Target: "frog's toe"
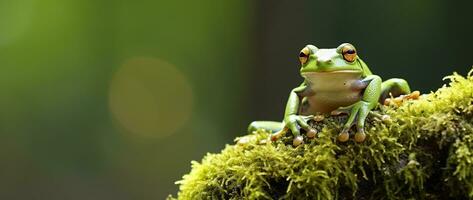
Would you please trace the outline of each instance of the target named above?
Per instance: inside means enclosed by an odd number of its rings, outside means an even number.
[[[361,143],[362,141],[363,143],[366,138],[366,134],[362,131],[360,133],[360,131],[356,133],[354,137],[355,141]]]
[[[317,132],[317,130],[312,128],[308,130],[306,134],[307,137],[310,138],[314,138],[316,136]]]
[[[339,107],[338,109],[331,111],[331,113],[330,114],[334,116],[336,116],[342,114],[349,114],[351,111],[354,106],[355,108],[355,104],[352,105],[343,107]]]
[[[350,112],[350,110],[348,109],[338,109],[331,111],[330,115],[335,116],[337,116],[343,114],[349,114]]]
[[[325,118],[325,116],[323,115],[316,115],[312,117],[313,121],[318,122],[320,122],[324,120]]]
[[[420,98],[420,93],[419,91],[415,91],[409,94],[403,95],[396,97],[392,98],[388,98],[384,100],[384,105],[392,105],[399,106],[403,104],[406,100],[416,100]]]
[[[283,129],[277,132],[270,135],[270,140],[272,141],[276,141],[287,133],[288,129],[289,128],[285,127]]]
[[[415,91],[408,95],[409,97],[407,98],[411,99],[414,99],[415,100],[419,99],[420,95],[420,91]]]
[[[297,147],[298,146],[304,143],[303,141],[303,137],[299,135],[300,136],[296,136],[293,140],[293,146]]]
[[[338,138],[337,136],[338,141],[343,142],[345,142],[349,140],[349,135],[348,131],[342,131],[338,136]]]
[[[249,135],[249,136],[240,137],[236,139],[235,138],[235,142],[239,145],[244,145],[250,143],[253,138],[254,140],[254,136],[253,135]]]

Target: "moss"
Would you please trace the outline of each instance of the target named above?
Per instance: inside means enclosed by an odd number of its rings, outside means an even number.
[[[298,147],[291,147],[292,137],[288,135],[277,142],[260,144],[271,134],[263,130],[259,130],[248,136],[249,142],[242,145],[228,145],[218,154],[207,154],[201,162],[192,161],[192,170],[179,181],[180,189],[176,199],[445,199],[449,198],[464,199],[473,198],[473,82],[472,71],[466,78],[456,74],[446,77],[451,82],[437,91],[423,96],[418,100],[405,101],[400,107],[381,106],[368,118],[367,129],[368,139],[360,144],[351,140],[346,143],[336,142],[336,136],[347,116],[327,116],[320,122],[311,122],[311,126],[317,129],[319,133],[315,139],[305,138],[306,143]],[[390,120],[381,120],[379,115],[390,115]]]

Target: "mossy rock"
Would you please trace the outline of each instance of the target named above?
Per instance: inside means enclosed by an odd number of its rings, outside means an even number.
[[[405,101],[401,106],[380,106],[368,120],[366,142],[356,143],[352,139],[344,144],[335,140],[346,117],[335,117],[327,116],[320,122],[310,122],[318,131],[317,137],[313,139],[305,138],[305,144],[297,147],[292,147],[292,136],[288,135],[277,142],[267,142],[260,144],[271,134],[263,130],[259,130],[248,136],[250,140],[244,144],[227,145],[219,154],[207,154],[201,162],[192,161],[192,170],[179,181],[180,189],[176,199],[448,199],[473,199],[473,82],[472,71],[466,78],[456,74],[446,77],[451,82],[437,91],[423,96],[418,100]],[[390,116],[390,120],[380,120],[380,115]]]

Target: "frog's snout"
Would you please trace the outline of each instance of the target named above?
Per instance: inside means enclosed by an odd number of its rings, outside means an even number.
[[[333,63],[331,62],[333,61],[329,58],[317,58],[317,63],[321,65],[325,65]]]

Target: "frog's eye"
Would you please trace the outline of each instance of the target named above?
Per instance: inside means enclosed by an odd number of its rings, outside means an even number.
[[[300,51],[299,58],[299,59],[302,65],[306,63],[309,57],[310,51],[311,50],[307,47],[305,47]]]
[[[346,61],[351,62],[355,61],[357,55],[356,50],[352,45],[351,45],[348,44],[343,46],[341,52],[343,56],[343,57]]]

